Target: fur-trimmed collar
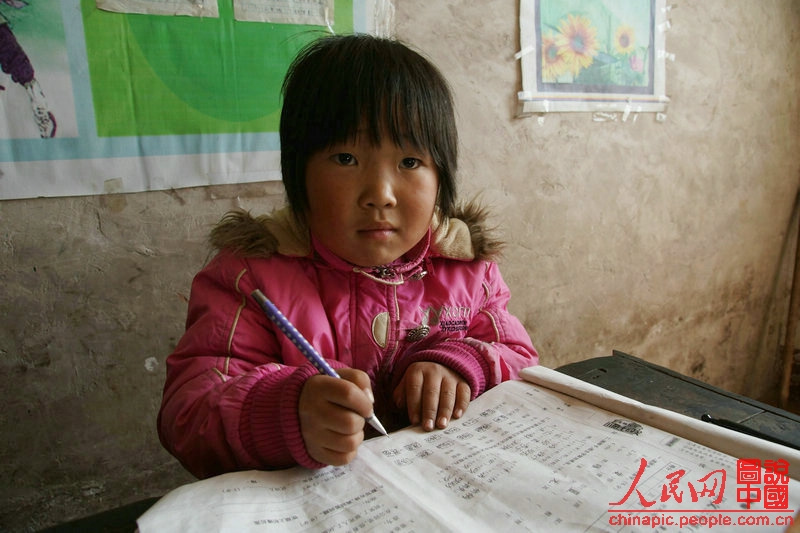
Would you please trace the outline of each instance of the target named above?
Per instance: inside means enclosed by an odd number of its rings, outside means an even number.
[[[254,217],[248,212],[240,210],[228,212],[211,232],[209,244],[216,249],[227,249],[246,257],[268,257],[276,253],[283,255],[305,257],[311,253],[311,244],[308,229],[297,222],[288,208],[284,208],[267,215]],[[492,230],[485,227],[487,214],[484,208],[473,202],[457,208],[455,217],[449,218],[442,217],[437,208],[431,226],[431,251],[433,255],[462,260],[482,259],[487,260],[495,259],[500,253],[503,243],[492,236]]]

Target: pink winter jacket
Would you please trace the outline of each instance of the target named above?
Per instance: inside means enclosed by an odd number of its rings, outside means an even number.
[[[190,472],[201,478],[235,470],[283,468],[298,464],[311,468],[324,467],[308,455],[300,431],[297,404],[305,380],[316,372],[291,342],[273,326],[250,294],[259,288],[335,368],[352,367],[366,371],[373,383],[376,416],[391,430],[408,424],[407,415],[391,403],[392,391],[410,364],[419,361],[435,361],[459,373],[469,384],[473,398],[504,380],[517,378],[519,369],[537,364],[539,358],[523,325],[506,310],[510,294],[495,263],[479,257],[491,254],[492,244],[485,239],[475,212],[465,214],[466,220],[435,218],[427,237],[398,262],[379,269],[358,269],[335,256],[298,229],[286,211],[254,219],[247,213],[230,213],[212,235],[212,243],[222,251],[193,279],[185,333],[167,360],[167,377],[157,426],[162,443]]]

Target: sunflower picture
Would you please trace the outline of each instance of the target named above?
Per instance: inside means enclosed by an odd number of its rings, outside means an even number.
[[[583,92],[647,92],[652,84],[654,14],[655,0],[537,0],[536,5],[537,29],[536,48],[540,66],[537,78],[539,90],[579,90]]]

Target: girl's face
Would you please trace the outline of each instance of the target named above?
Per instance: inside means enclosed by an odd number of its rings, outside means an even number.
[[[428,152],[413,148],[410,142],[404,147],[397,146],[384,134],[382,143],[376,146],[361,134],[355,140],[325,148],[310,157],[306,169],[306,182],[309,210],[306,217],[313,235],[325,246],[341,258],[353,264],[364,267],[380,266],[393,262],[414,247],[425,235],[430,225],[438,193],[438,171]]]

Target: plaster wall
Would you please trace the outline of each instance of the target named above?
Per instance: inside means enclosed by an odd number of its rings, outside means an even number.
[[[508,244],[501,267],[513,294],[511,307],[527,327],[545,365],[552,367],[621,350],[730,390],[766,400],[776,399],[797,221],[794,210],[800,172],[800,4],[796,0],[680,2],[672,12],[666,47],[676,58],[667,64],[667,92],[672,100],[664,123],[644,114],[624,122],[594,122],[588,114],[550,114],[543,118],[514,119],[516,90],[521,89],[519,67],[512,55],[519,49],[517,1],[499,0],[495,2],[396,0],[396,36],[429,55],[454,86],[461,137],[461,198],[480,196],[492,209]],[[210,227],[229,209],[240,206],[261,213],[283,204],[282,187],[275,182],[135,194],[0,202],[0,378],[3,402],[0,424],[0,530],[27,531],[162,493],[192,479],[159,445],[154,428],[167,356],[181,335],[192,276],[209,257],[204,240]]]

